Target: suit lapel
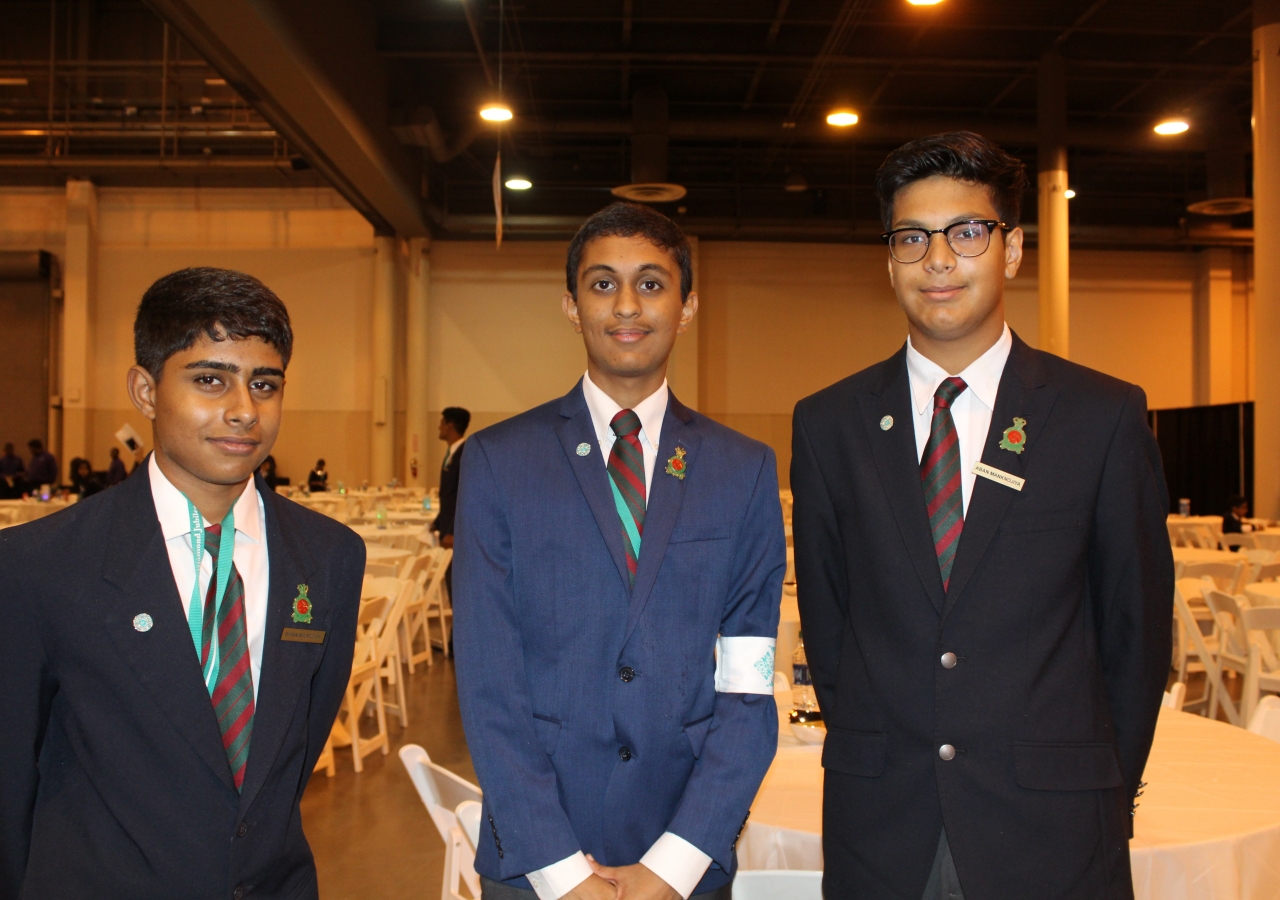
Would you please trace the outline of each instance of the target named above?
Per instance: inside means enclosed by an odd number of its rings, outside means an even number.
[[[645,525],[637,568],[637,576],[632,593],[624,644],[637,624],[653,588],[682,505],[686,481],[666,474],[666,462],[674,455],[677,445],[685,449],[685,472],[696,473],[696,459],[701,436],[689,423],[693,414],[670,393],[646,508]]]
[[[294,626],[291,607],[299,585],[310,583],[316,567],[315,559],[298,537],[298,530],[292,526],[289,505],[258,481],[258,489],[264,500],[269,571],[268,605],[257,696],[247,769],[241,796],[241,811],[248,810],[276,761],[297,709],[300,694],[309,687],[322,648],[318,645],[280,640],[283,629]],[[333,609],[324,596],[308,595],[312,598],[313,623],[304,627],[325,631]]]
[[[624,587],[630,591],[630,579],[626,563],[622,527],[608,481],[607,460],[600,459],[598,441],[580,381],[578,385],[562,399],[560,413],[564,420],[556,429],[563,450],[576,477],[616,566]],[[584,444],[590,449],[586,455],[578,455],[577,448]]]
[[[231,792],[235,789],[209,693],[203,681],[186,614],[186,598],[179,597],[151,494],[149,472],[130,478],[114,489],[119,492],[117,525],[109,536],[102,578],[118,589],[106,606],[104,628],[116,644],[121,656],[170,722]],[[135,615],[148,613],[154,625],[146,632],[138,632],[133,625]]]
[[[982,463],[1023,478],[1029,455],[1033,455],[1057,396],[1057,390],[1046,382],[1046,378],[1035,352],[1014,334],[1013,346],[1001,378],[990,426],[983,449]],[[958,601],[985,553],[1017,491],[978,476],[975,481],[956,557],[943,611],[944,618]],[[1004,430],[1012,425],[1014,416],[1026,419],[1026,440],[1024,452],[1019,454],[999,448]]]
[[[885,363],[881,381],[864,403],[862,419],[886,496],[905,546],[922,585],[936,611],[941,612],[944,604],[943,587],[925,504],[914,429],[914,412],[906,364],[906,345]],[[887,431],[880,424],[886,415],[892,416],[893,424]]]

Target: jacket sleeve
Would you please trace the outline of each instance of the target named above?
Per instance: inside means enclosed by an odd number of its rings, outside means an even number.
[[[4,727],[0,729],[0,794],[0,900],[16,900],[19,896],[28,860],[35,801],[39,784],[38,762],[56,688],[35,607],[37,595],[20,581],[20,573],[31,568],[17,559],[0,534],[0,654],[0,681],[4,694]]]
[[[833,717],[836,705],[836,679],[849,604],[847,577],[843,563],[845,556],[834,508],[807,431],[802,405],[798,405],[793,420],[793,451],[791,467],[791,483],[793,494],[793,534],[798,600],[809,671],[820,708],[828,721]]]
[[[1131,799],[1136,794],[1154,734],[1168,671],[1171,640],[1174,565],[1167,530],[1168,494],[1158,446],[1146,420],[1146,396],[1136,385],[1128,393],[1109,449],[1098,494],[1090,553],[1089,583],[1103,671],[1125,785]]]
[[[668,830],[707,853],[724,871],[731,871],[734,847],[760,785],[776,752],[778,721],[776,705],[770,689],[769,694],[717,692],[705,741]],[[720,627],[721,637],[762,637],[776,640],[782,584],[786,568],[786,549],[778,490],[775,454],[765,451],[741,530]]]
[[[498,861],[502,880],[515,878],[569,857],[582,848],[559,801],[556,773],[535,732],[532,702],[528,692],[518,606],[514,592],[510,527],[485,445],[476,437],[462,464],[453,571],[454,639],[459,702],[467,740],[491,822],[484,835],[493,834],[501,847]]]

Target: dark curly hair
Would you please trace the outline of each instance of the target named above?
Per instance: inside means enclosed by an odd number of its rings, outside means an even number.
[[[576,298],[578,274],[584,249],[591,241],[608,236],[641,237],[672,254],[680,270],[681,300],[686,300],[693,287],[692,253],[688,240],[676,223],[661,213],[649,207],[636,203],[618,201],[597,212],[585,221],[569,245],[566,263],[566,280],[568,292]]]

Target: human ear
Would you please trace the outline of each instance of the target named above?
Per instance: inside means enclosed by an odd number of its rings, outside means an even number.
[[[683,302],[681,312],[680,319],[677,329],[677,334],[683,334],[687,329],[693,320],[698,308],[698,296],[696,292],[690,292]]]
[[[130,368],[126,377],[126,389],[132,403],[141,413],[153,422],[156,418],[156,395],[158,384],[156,379],[147,370],[142,367],[135,365]]]
[[[571,292],[566,291],[562,297],[562,310],[572,324],[576,333],[582,334],[582,327],[576,300]]]
[[[1015,277],[1020,267],[1023,257],[1023,246],[1024,232],[1018,227],[1007,233],[1005,243],[1005,279],[1011,279]]]

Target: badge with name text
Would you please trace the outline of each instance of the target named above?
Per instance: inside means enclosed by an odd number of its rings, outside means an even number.
[[[1025,484],[1025,479],[985,464],[980,461],[973,466],[972,473],[1020,492]]]
[[[312,623],[312,604],[308,596],[308,586],[300,583],[297,587],[299,594],[293,601],[292,618],[295,623],[308,624]]]
[[[1020,455],[1025,448],[1026,436],[1025,427],[1027,423],[1025,419],[1016,416],[1013,420],[1014,425],[1004,430],[1002,439],[1000,443],[1000,448]]]
[[[326,636],[326,631],[322,630],[305,629],[297,628],[284,628],[281,637],[281,641],[297,642],[315,644],[323,644]]]

